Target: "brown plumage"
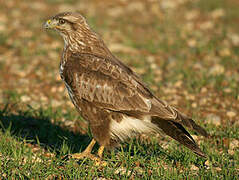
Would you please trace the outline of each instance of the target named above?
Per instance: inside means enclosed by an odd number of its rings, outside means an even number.
[[[128,67],[116,58],[110,51],[98,35],[90,29],[84,17],[77,13],[72,13],[68,12],[56,15],[46,22],[45,27],[54,29],[60,33],[64,40],[65,44],[60,66],[60,74],[67,88],[70,98],[77,109],[81,114],[89,123],[94,139],[103,147],[111,146],[120,141],[124,141],[140,133],[156,133],[162,131],[190,149],[195,153],[205,158],[205,154],[199,148],[190,134],[186,130],[184,126],[195,131],[204,136],[209,136],[203,128],[196,124],[193,120],[166,103],[157,98],[145,85],[137,75]],[[85,152],[89,153],[95,142],[95,140]],[[103,148],[100,148],[99,156],[102,156]]]

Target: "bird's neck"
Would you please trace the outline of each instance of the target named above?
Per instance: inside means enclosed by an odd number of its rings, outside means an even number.
[[[72,35],[67,35],[63,36],[64,42],[65,43],[64,47],[65,51],[67,49],[73,53],[86,53],[98,55],[105,56],[109,55],[109,51],[105,44],[104,43],[99,37],[98,35],[93,32],[89,34],[87,31],[79,30],[72,33],[70,34]]]

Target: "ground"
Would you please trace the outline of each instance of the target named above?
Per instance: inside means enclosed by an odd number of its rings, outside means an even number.
[[[29,1],[10,0],[0,2],[0,155],[0,179],[10,178],[15,179],[140,179],[203,179],[238,179],[239,173],[239,143],[239,85],[239,31],[239,2],[235,0],[170,0],[166,1],[152,0],[145,1],[141,0],[117,0],[113,1],[103,0],[79,1],[67,0],[41,0]],[[191,132],[204,152],[208,155],[207,159],[200,158],[168,137],[155,137],[151,139],[142,136],[130,142],[115,150],[106,151],[103,158],[108,162],[107,166],[95,166],[93,161],[88,160],[78,161],[67,158],[68,154],[82,151],[90,141],[90,132],[87,127],[87,123],[79,116],[69,99],[63,84],[60,79],[58,69],[63,43],[62,39],[55,32],[45,31],[41,25],[51,16],[61,11],[80,11],[87,19],[92,28],[100,34],[114,54],[140,74],[144,80],[157,96],[191,116],[211,134],[210,138],[206,139]]]

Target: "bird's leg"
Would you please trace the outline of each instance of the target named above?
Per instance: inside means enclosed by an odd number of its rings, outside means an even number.
[[[98,150],[98,155],[101,159],[104,151],[104,146],[100,146]]]
[[[102,157],[104,150],[105,147],[104,146],[100,146],[98,150],[98,155],[101,160],[102,158]],[[99,165],[106,166],[108,163],[104,161],[99,161],[101,162],[96,162],[96,165]]]
[[[72,158],[77,159],[81,159],[86,157],[91,159],[94,160],[99,161],[100,159],[96,157],[92,154],[91,153],[92,149],[96,142],[93,138],[92,140],[85,150],[81,153],[76,153],[71,155]]]

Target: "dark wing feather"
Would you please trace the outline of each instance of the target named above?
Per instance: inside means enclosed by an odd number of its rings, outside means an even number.
[[[165,133],[185,146],[192,150],[192,151],[200,156],[205,157],[207,156],[201,151],[201,150],[196,143],[192,137],[186,130],[182,125],[176,122],[170,121],[166,121],[159,118],[155,118],[151,121],[153,122],[159,126]]]

